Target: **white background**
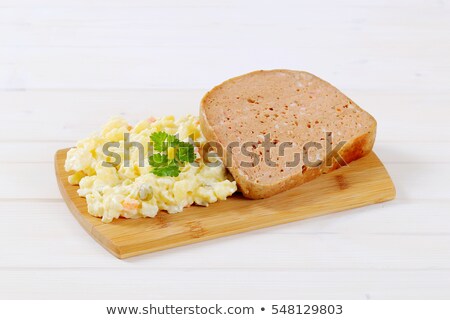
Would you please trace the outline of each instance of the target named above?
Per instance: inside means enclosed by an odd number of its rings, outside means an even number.
[[[424,300],[420,301],[412,300],[371,300],[310,300],[306,301],[292,300],[198,300],[132,300],[99,300],[72,300],[68,301],[52,300],[30,300],[26,301],[27,308],[23,308],[25,302],[18,300],[0,300],[0,307],[3,315],[7,316],[7,320],[39,319],[50,320],[60,320],[63,314],[65,320],[93,319],[100,320],[105,319],[109,320],[114,319],[122,320],[127,319],[200,319],[205,320],[212,319],[219,320],[232,319],[236,320],[261,319],[296,319],[305,317],[310,320],[339,319],[344,320],[377,320],[381,319],[390,320],[404,319],[415,320],[429,319],[438,320],[448,320],[450,316],[450,310],[448,306],[448,300]],[[126,308],[139,308],[141,315],[132,315],[128,309],[126,314],[119,314],[119,308]],[[328,306],[329,314],[320,314],[320,306]],[[179,311],[186,310],[186,315],[177,314],[177,307]],[[315,314],[313,310],[314,305],[319,307],[319,312]],[[189,310],[198,310],[199,314],[190,314]],[[161,313],[164,309],[168,310],[164,314],[158,315],[158,309]],[[216,314],[216,303],[220,308],[220,312]],[[205,314],[206,308],[213,314]],[[115,315],[110,311],[115,309]],[[261,310],[262,306],[266,310]]]
[[[0,3],[0,298],[203,299],[258,299],[353,298],[357,299],[404,298],[450,298],[450,2],[445,0],[315,1],[222,1],[66,0],[7,0]],[[309,71],[331,82],[376,117],[379,125],[375,151],[385,163],[397,187],[398,196],[395,201],[146,255],[122,261],[111,256],[78,225],[61,198],[54,178],[53,155],[57,149],[68,147],[98,128],[111,116],[121,114],[132,122],[154,115],[197,113],[199,101],[206,90],[226,79],[253,69],[289,68]]]

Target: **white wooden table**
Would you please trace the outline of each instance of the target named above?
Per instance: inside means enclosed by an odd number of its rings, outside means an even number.
[[[323,1],[199,1],[41,0],[7,0],[0,2],[0,292],[0,298],[101,298],[105,299],[254,298],[352,298],[359,299],[402,298],[450,298],[450,1],[440,0]],[[289,68],[309,71],[333,83],[375,116],[379,124],[375,151],[385,163],[397,187],[398,198],[391,202],[178,248],[121,261],[109,254],[80,227],[62,201],[54,179],[53,156],[57,149],[68,147],[98,128],[111,116],[121,114],[132,122],[152,115],[196,113],[201,96],[206,90],[231,77],[254,69]]]

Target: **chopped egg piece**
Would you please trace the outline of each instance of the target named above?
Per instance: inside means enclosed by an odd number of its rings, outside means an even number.
[[[78,142],[75,147],[69,150],[65,164],[65,170],[72,173],[68,179],[70,184],[79,186],[78,194],[86,199],[88,211],[91,215],[102,218],[103,223],[109,222],[120,217],[126,218],[155,217],[160,209],[172,213],[176,213],[193,204],[206,206],[219,200],[224,200],[237,190],[236,182],[228,180],[225,167],[222,163],[209,166],[203,162],[199,152],[199,148],[195,148],[196,161],[191,164],[187,163],[181,168],[181,172],[177,177],[165,176],[157,176],[151,172],[153,168],[148,161],[148,157],[150,142],[150,135],[155,132],[162,131],[172,135],[178,135],[179,140],[188,142],[190,138],[201,144],[205,143],[205,139],[201,131],[198,118],[188,115],[177,120],[172,116],[168,116],[157,119],[152,117],[140,122],[133,128],[121,117],[114,118],[104,125],[100,132]],[[127,161],[124,150],[125,140],[125,134],[129,134],[129,143],[138,143],[143,146],[144,155],[141,148],[131,147]],[[174,159],[176,150],[170,146],[167,151],[167,159]]]

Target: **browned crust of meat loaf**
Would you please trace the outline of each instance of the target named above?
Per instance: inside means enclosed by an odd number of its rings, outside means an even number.
[[[376,121],[368,113],[364,111],[330,84],[310,74],[305,72],[285,70],[273,70],[269,71],[258,71],[228,80],[207,93],[202,100],[200,111],[200,123],[205,137],[210,141],[216,141],[222,144],[224,153],[222,158],[227,159],[226,148],[229,139],[224,133],[223,129],[218,130],[217,115],[220,111],[218,106],[211,103],[211,96],[218,96],[232,85],[234,90],[242,93],[244,97],[249,87],[240,88],[238,83],[248,77],[268,77],[277,76],[281,73],[290,76],[301,77],[307,77],[312,84],[317,88],[321,88],[326,92],[336,94],[336,98],[330,99],[322,97],[323,103],[341,101],[347,101],[362,115],[364,127],[361,129],[345,128],[348,132],[345,146],[341,150],[340,154],[347,164],[362,157],[370,152],[374,143],[376,131]],[[272,181],[257,181],[244,171],[237,165],[237,161],[234,161],[232,166],[228,168],[230,172],[236,180],[239,187],[244,196],[253,199],[265,198],[294,187],[314,179],[324,173],[331,172],[341,166],[335,161],[331,167],[325,167],[325,160],[319,167],[306,167],[305,170],[298,171],[288,175],[272,178]],[[262,95],[266,96],[265,91],[270,91],[272,88],[258,87]],[[309,101],[301,101],[307,106]],[[324,105],[323,108],[331,107],[329,105]],[[252,137],[244,137],[244,139],[252,139]],[[310,131],[305,130],[305,134]],[[332,119],[327,121],[331,123]]]

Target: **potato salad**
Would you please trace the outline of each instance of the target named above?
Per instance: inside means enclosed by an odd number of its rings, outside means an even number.
[[[200,146],[206,141],[200,129],[198,118],[190,115],[176,119],[172,116],[147,119],[132,127],[123,118],[115,117],[105,124],[100,132],[80,141],[68,152],[65,164],[65,170],[71,173],[68,183],[79,186],[78,194],[86,199],[89,214],[100,218],[106,223],[121,217],[128,218],[155,217],[159,210],[165,210],[169,213],[176,213],[193,204],[204,206],[225,199],[236,191],[236,183],[228,177],[224,165],[220,162],[213,165],[204,163],[199,151],[201,148],[187,143],[194,141]],[[177,158],[177,151],[175,147],[166,147],[161,154],[152,157],[148,155],[153,153],[152,139],[175,140],[179,146],[192,146],[192,158],[180,151],[179,159],[190,159],[184,163]],[[132,144],[127,157],[124,146]],[[169,163],[164,168],[162,163]]]

